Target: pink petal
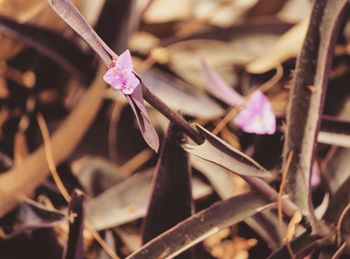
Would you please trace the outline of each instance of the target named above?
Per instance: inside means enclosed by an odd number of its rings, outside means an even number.
[[[133,70],[133,64],[131,55],[129,50],[128,49],[122,53],[118,58],[116,62],[117,69],[121,71],[124,70]]]
[[[276,123],[275,116],[272,111],[271,105],[267,98],[261,91],[257,90],[252,94],[247,103],[245,107],[236,117],[234,121],[237,125],[241,127],[242,130],[248,133],[263,134],[274,134],[276,130]]]
[[[205,60],[201,59],[202,70],[203,70],[207,83],[208,90],[215,96],[227,104],[231,106],[236,106],[242,103],[244,99],[243,98],[243,97],[232,88],[226,84],[216,71],[208,64]]]
[[[115,68],[110,68],[105,74],[103,77],[103,80],[114,88],[120,90],[121,88],[122,83],[120,79],[120,75],[118,75],[118,73]]]
[[[128,71],[125,76],[126,76],[126,85],[122,87],[121,91],[125,94],[132,94],[136,88],[137,88],[140,83],[139,79],[134,75],[132,71]]]
[[[140,83],[139,79],[135,75],[133,72],[133,65],[131,56],[129,50],[124,51],[118,58],[114,65],[107,71],[103,77],[104,81],[106,82],[114,88],[121,90],[125,94],[129,95],[133,93],[136,88]]]

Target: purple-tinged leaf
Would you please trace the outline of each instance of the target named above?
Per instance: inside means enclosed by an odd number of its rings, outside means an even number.
[[[284,244],[283,236],[280,231],[280,227],[278,224],[278,220],[275,211],[271,210],[266,210],[256,214],[251,217],[244,220],[244,222],[258,234],[266,243],[270,249],[276,249],[280,247]]]
[[[244,98],[232,88],[226,84],[224,80],[218,74],[204,59],[200,60],[204,76],[205,76],[207,84],[206,84],[208,89],[210,92],[212,94],[219,99],[223,101],[227,104],[231,106],[237,106],[241,104],[244,100]]]
[[[344,134],[331,132],[323,131],[321,130],[318,135],[317,139],[318,143],[326,144],[331,145],[339,146],[341,147],[350,148],[350,135],[348,134]]]
[[[197,118],[210,120],[218,118],[224,114],[224,109],[205,94],[197,90],[175,77],[156,69],[152,68],[142,73],[142,79],[148,86],[151,91],[158,94],[156,95],[162,100],[172,109],[176,111],[181,111],[183,114],[192,116]]]
[[[343,210],[349,205],[350,201],[350,187],[349,189],[350,181],[350,177],[348,177],[330,198],[329,206],[324,216],[324,220],[330,224],[332,224],[337,221],[342,213]]]
[[[125,96],[133,111],[136,117],[138,125],[143,137],[148,145],[156,152],[158,152],[159,146],[159,138],[157,133],[150,121],[143,101],[142,91],[139,85],[134,91],[131,95],[125,95]]]
[[[295,254],[296,258],[303,258],[308,255],[310,254],[315,250],[327,245],[330,241],[327,237],[321,238],[308,232],[306,232],[301,235],[292,241],[291,244],[292,249]],[[284,245],[279,249],[273,252],[268,258],[269,259],[282,259],[291,258],[291,256],[286,245]]]
[[[195,214],[159,236],[144,245],[134,253],[127,257],[128,259],[153,258],[173,258],[201,241],[225,228],[237,223],[274,204],[275,203],[270,203],[260,195],[255,193],[247,193],[245,194],[233,197],[225,201],[218,202],[210,207]]]
[[[181,148],[181,144],[184,140],[184,135],[175,124],[170,124],[155,171],[152,187],[152,193],[146,216],[143,223],[143,243],[146,243],[154,238],[192,215],[194,210],[194,206],[192,198],[192,191],[191,184],[192,178],[188,155],[186,151]],[[176,258],[191,258],[191,253],[185,252]]]
[[[84,156],[84,157],[74,162],[72,168],[73,173],[77,178],[86,195],[90,197],[93,197],[101,193],[107,189],[121,182],[126,179],[126,175],[119,168],[116,164],[106,159],[96,156]]]
[[[145,216],[148,203],[151,192],[151,186],[153,169],[143,173],[139,173],[114,186],[92,199],[86,202],[87,219],[94,229],[101,230],[115,227],[127,223]],[[210,195],[213,191],[210,187],[197,178],[194,177],[192,183],[193,195],[193,199],[199,199]]]
[[[264,178],[272,177],[272,174],[261,166],[255,161],[241,152],[231,146],[225,142],[202,127],[198,125],[196,126],[205,139],[205,141],[200,145],[185,144],[183,146],[186,151],[192,154],[236,173],[240,175],[249,176],[253,176],[257,177]]]
[[[230,171],[213,163],[212,163],[191,154],[190,160],[193,167],[204,175],[209,181],[215,190],[222,200],[225,200],[232,197],[234,194],[234,186],[230,177]],[[269,211],[265,211],[257,214],[243,221],[251,228],[268,244],[270,248],[276,248],[283,244],[283,239],[280,234],[279,227],[277,223],[277,216],[273,213]]]
[[[328,188],[330,194],[334,195],[338,189],[350,176],[350,149],[346,148],[332,148],[327,155],[327,160],[329,160],[323,170],[322,175],[324,177],[325,181],[324,181]]]
[[[134,9],[135,1],[113,0],[106,0],[101,11],[99,15],[98,21],[94,27],[97,33],[104,41],[107,45],[118,52],[124,51],[127,47],[130,31],[131,24],[134,25],[133,22],[134,17],[133,13]],[[110,25],[112,24],[114,25],[112,31]]]
[[[96,33],[77,9],[71,2],[70,0],[48,0],[50,4],[57,14],[88,43],[100,57],[107,66],[111,63],[112,59],[111,58],[117,59],[116,55],[104,42]]]
[[[195,39],[211,39],[223,41],[227,41],[236,40],[241,37],[246,37],[250,35],[261,33],[266,34],[281,34],[285,32],[293,26],[294,24],[289,23],[278,20],[272,19],[250,19],[242,23],[236,24],[232,26],[225,28],[219,28],[215,27],[207,30],[203,32],[194,33],[190,35],[182,37],[177,36],[165,39],[161,41],[160,45],[164,47],[170,45],[174,44],[178,42],[190,40]]]
[[[332,116],[324,115],[322,117],[320,133],[318,135],[318,142],[320,143],[350,148],[350,122],[348,119],[344,119]]]
[[[205,176],[213,187],[214,189],[222,200],[228,199],[233,196],[234,192],[234,188],[232,182],[231,176],[230,175],[230,171],[224,168],[213,163],[209,162],[194,155],[190,156],[191,165],[197,170]]]
[[[69,206],[69,229],[67,245],[63,254],[62,259],[83,259],[84,257],[83,241],[84,221],[84,209],[83,204],[84,198],[82,192],[78,190],[74,190],[71,196],[71,200]]]
[[[289,110],[287,116],[287,127],[286,138],[284,146],[284,168],[287,162],[287,157],[290,152],[294,153],[289,169],[286,188],[290,197],[310,218],[312,226],[316,232],[324,230],[319,227],[314,215],[311,202],[310,177],[313,160],[313,156],[317,142],[317,137],[320,126],[320,115],[323,109],[323,104],[328,82],[329,73],[336,41],[340,26],[344,17],[345,11],[348,1],[342,0],[331,0],[327,1],[315,1],[310,20],[310,24],[306,36],[301,53],[297,61],[294,84],[291,93]]]
[[[5,216],[4,220],[5,222],[0,223],[0,236],[7,239],[12,238],[18,235],[28,231],[32,231],[38,229],[46,228],[50,228],[61,223],[68,218],[62,213],[56,210],[49,209],[45,207],[41,204],[33,201],[29,199],[26,199],[20,203],[18,208],[15,212],[14,220],[13,217],[8,223]],[[9,214],[12,216],[14,214]]]
[[[92,56],[83,52],[76,44],[57,33],[35,25],[27,24],[21,24],[9,18],[0,15],[0,32],[12,38],[19,40],[29,47],[33,48],[38,51],[41,55],[47,56],[58,64],[64,69],[75,76],[86,80],[89,74],[92,73]]]

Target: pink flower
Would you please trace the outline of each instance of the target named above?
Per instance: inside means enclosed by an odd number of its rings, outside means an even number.
[[[244,109],[235,117],[234,121],[238,126],[242,128],[242,130],[248,133],[263,134],[274,134],[276,130],[276,122],[274,113],[272,111],[271,105],[266,96],[260,91],[256,90],[250,97],[245,105]]]
[[[139,79],[135,75],[133,72],[133,64],[129,49],[121,54],[116,61],[111,64],[109,70],[105,74],[103,78],[105,82],[106,82],[114,88],[122,91],[124,94],[129,95],[133,93],[136,88],[140,83]]]
[[[201,62],[204,74],[207,80],[208,90],[215,96],[230,106],[234,106],[243,105],[243,110],[238,114],[234,120],[234,123],[238,125],[242,130],[248,133],[263,134],[274,134],[276,130],[276,123],[275,116],[272,110],[271,105],[268,99],[261,91],[257,90],[251,95],[244,105],[244,97],[242,96],[224,82],[217,72],[202,59]]]

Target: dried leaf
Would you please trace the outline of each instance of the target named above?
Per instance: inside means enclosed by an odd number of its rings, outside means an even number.
[[[283,236],[281,234],[276,213],[271,210],[267,210],[260,212],[249,218],[245,219],[245,223],[257,233],[266,243],[272,250],[274,250],[280,247],[284,244]]]
[[[92,73],[92,69],[91,64],[92,60],[92,56],[85,53],[73,42],[64,38],[59,34],[50,30],[40,27],[34,26],[36,25],[22,24],[18,23],[4,16],[0,16],[0,32],[10,37],[18,40],[35,49],[41,54],[47,56],[53,60],[63,68],[73,75],[83,78]]]
[[[147,84],[152,92],[157,93],[157,96],[162,100],[167,103],[168,106],[174,110],[181,111],[182,113],[202,119],[208,119],[208,120],[217,118],[223,115],[224,111],[220,106],[204,94],[199,91],[192,88],[185,83],[170,75],[161,72],[155,69],[151,69],[143,73],[142,76],[143,81]]]
[[[311,234],[307,232],[305,232],[290,243],[293,251],[296,253],[296,258],[303,258],[308,255],[311,254],[313,250],[318,248],[328,242],[328,238],[321,238]],[[269,259],[281,259],[290,258],[290,255],[286,244],[279,249],[273,252],[268,258]]]
[[[145,13],[143,18],[146,23],[164,23],[173,21],[178,20],[185,20],[191,18],[192,15],[191,10],[191,1],[187,0],[179,0],[175,2],[164,0],[153,0],[151,4]]]
[[[14,218],[15,221],[10,224],[0,224],[0,236],[3,238],[9,239],[26,232],[44,228],[51,228],[56,225],[60,224],[67,219],[66,215],[58,211],[53,209],[49,209],[45,207],[41,204],[36,202],[29,199],[24,199],[19,205],[18,209],[16,210]]]
[[[66,159],[74,149],[92,122],[97,113],[103,98],[103,94],[105,89],[105,85],[102,81],[101,77],[104,69],[100,69],[96,79],[89,90],[85,95],[83,99],[67,119],[63,122],[61,126],[53,135],[51,141],[53,155],[56,164]],[[0,208],[0,217],[17,205],[23,195],[31,195],[36,187],[48,176],[49,170],[46,161],[44,147],[41,146],[29,157],[25,160],[23,164],[0,175],[0,197],[1,201]]]
[[[145,173],[139,173],[114,186],[92,199],[86,202],[87,219],[94,229],[101,230],[115,227],[145,216],[149,197],[150,197],[152,176],[153,169]],[[193,195],[193,199],[200,199],[212,193],[212,189],[207,185],[197,178],[194,177],[192,183]]]
[[[72,163],[72,168],[73,174],[76,176],[84,190],[84,192],[88,194],[93,197],[101,193],[107,189],[125,180],[126,176],[121,171],[118,166],[108,160],[101,157],[86,156]]]
[[[350,167],[350,150],[347,148],[337,148],[332,156],[330,161],[328,162],[326,167],[325,167],[322,175],[326,179],[325,181],[329,190],[331,194],[335,194],[338,189],[350,176],[350,170],[347,169]]]
[[[280,65],[285,61],[291,58],[295,58],[300,51],[303,43],[308,26],[309,19],[305,19],[293,27],[284,34],[261,56],[251,62],[247,64],[246,69],[249,73],[258,74],[264,73],[275,68]]]

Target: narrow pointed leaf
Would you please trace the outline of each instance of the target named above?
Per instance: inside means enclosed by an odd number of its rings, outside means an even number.
[[[330,199],[329,205],[326,212],[324,216],[324,220],[330,224],[336,222],[342,213],[343,211],[350,202],[350,187],[349,189],[350,181],[350,177],[348,177],[341,185]]]
[[[200,91],[197,90],[175,77],[156,69],[152,68],[142,73],[142,79],[152,92],[156,93],[158,97],[162,100],[172,109],[178,111],[180,110],[183,114],[203,119],[216,119],[224,114],[224,109],[219,106],[216,102]]]
[[[128,259],[153,258],[172,258],[191,247],[223,229],[237,223],[254,214],[268,207],[272,204],[260,195],[255,193],[248,193],[233,197],[225,201],[219,202],[206,209],[199,212],[147,243],[138,250],[129,256]]]
[[[143,137],[148,145],[156,152],[158,152],[159,146],[159,138],[157,133],[150,121],[145,107],[144,105],[141,87],[141,85],[134,90],[133,94],[129,95],[125,95],[136,117],[138,125]]]
[[[83,52],[76,44],[69,40],[64,38],[61,34],[35,25],[27,24],[21,24],[9,18],[0,15],[0,32],[12,38],[19,40],[28,46],[37,50],[40,54],[48,57],[54,61],[67,71],[75,76],[86,80],[87,75],[92,72],[92,55]]]
[[[333,153],[331,159],[327,164],[327,165],[324,169],[323,174],[322,174],[325,179],[325,184],[326,182],[330,194],[334,195],[342,184],[350,177],[350,149],[346,148],[338,148],[334,151],[330,151]]]
[[[294,84],[292,89],[290,107],[287,116],[287,132],[284,147],[284,166],[286,165],[287,157],[290,151],[294,153],[287,179],[287,183],[286,187],[291,198],[301,209],[313,217],[313,211],[310,202],[310,174],[313,162],[313,156],[317,142],[316,140],[320,126],[320,115],[323,109],[323,104],[328,82],[329,72],[332,60],[335,45],[340,26],[344,17],[345,8],[348,1],[342,0],[332,0],[328,1],[315,1],[310,20],[310,23],[303,46],[302,50],[297,62]]]
[[[45,207],[41,204],[36,202],[29,199],[26,199],[20,203],[13,222],[0,223],[0,230],[1,228],[0,236],[3,238],[12,238],[18,235],[28,231],[45,228],[49,228],[59,224],[68,218],[64,214],[56,210],[49,209]]]
[[[84,222],[83,193],[78,190],[74,190],[71,196],[71,201],[69,205],[69,218],[70,216],[68,239],[67,246],[64,252],[62,259],[84,259],[83,238]]]
[[[218,98],[223,101],[227,104],[231,106],[237,106],[241,104],[244,100],[244,98],[238,93],[224,82],[224,81],[214,69],[203,59],[202,58],[201,63],[202,69],[207,82],[207,87],[210,92],[211,93]]]
[[[321,238],[317,236],[313,235],[312,236],[309,232],[305,232],[305,233],[301,235],[292,241],[291,244],[292,249],[296,256],[296,258],[303,258],[309,254],[316,249],[317,249],[327,244],[328,240],[327,238]],[[269,259],[283,259],[292,258],[290,254],[286,245],[284,245],[279,249],[273,252],[268,258]]]
[[[300,22],[289,30],[283,35],[261,56],[248,64],[247,63],[246,70],[250,73],[257,74],[266,72],[275,68],[280,65],[288,59],[296,57],[300,50],[301,49],[306,32],[308,23],[308,18],[304,18],[304,20]]]
[[[205,141],[200,145],[185,144],[183,146],[186,151],[194,155],[211,162],[236,173],[240,175],[249,176],[254,176],[263,178],[272,176],[271,172],[265,169],[255,161],[236,149],[231,146],[199,125],[196,126],[205,139]]]
[[[228,170],[213,163],[207,161],[196,156],[192,155],[190,157],[191,165],[206,177],[222,200],[228,199],[233,196],[234,192],[233,191],[233,187],[232,180],[230,174]]]
[[[266,243],[270,249],[276,249],[282,246],[284,243],[283,237],[280,231],[280,228],[278,224],[278,220],[275,211],[269,210],[264,211],[260,212],[245,220],[245,223],[257,233]]]
[[[318,135],[318,142],[320,143],[339,146],[347,148],[350,148],[350,121],[347,119],[342,119],[337,117],[324,115],[322,117],[320,133]]]
[[[143,243],[146,243],[167,230],[174,226],[178,223],[192,215],[194,208],[192,197],[191,178],[191,171],[189,166],[188,155],[181,147],[181,143],[184,139],[184,135],[176,125],[170,124],[161,154],[156,167],[151,198],[147,213],[143,225]],[[187,252],[181,254],[181,258],[191,258],[191,254]]]
[[[101,39],[92,28],[81,14],[77,8],[72,4],[70,0],[48,0],[48,1],[57,14],[73,29],[89,44],[100,57],[107,66],[111,63],[112,58],[118,58],[115,54]]]
[[[114,186],[92,199],[87,201],[86,204],[87,218],[89,223],[97,230],[102,230],[118,226],[127,223],[145,216],[148,203],[151,191],[151,186],[153,169],[143,173],[139,173]],[[192,183],[193,195],[193,199],[199,199],[211,194],[213,190],[207,185],[199,179],[194,177]]]

